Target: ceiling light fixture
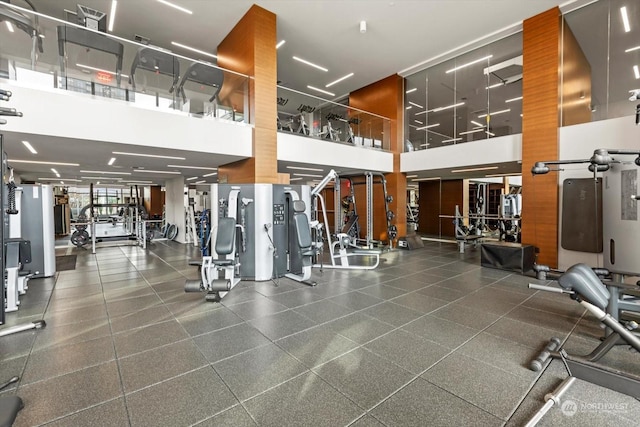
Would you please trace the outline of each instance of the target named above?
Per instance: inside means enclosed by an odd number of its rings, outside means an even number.
[[[129,184],[133,183],[134,184],[152,184],[153,182],[154,181],[136,180],[126,180],[126,183]]]
[[[287,42],[284,39],[282,40],[276,44],[276,49],[278,49]]]
[[[485,129],[475,129],[470,131],[460,132],[459,135],[465,135],[480,132],[481,132]]]
[[[172,40],[171,44],[178,47],[197,53],[214,58],[217,58],[217,55],[200,50],[180,43],[173,41]]]
[[[186,158],[182,157],[168,156],[160,155],[156,155],[141,153],[123,152],[117,151],[113,151],[112,154],[143,157],[160,158],[166,159],[181,160],[186,160]]]
[[[494,137],[495,135],[494,133],[487,131],[486,130],[486,134],[491,137]]]
[[[116,159],[117,158],[113,157],[109,160],[108,165],[111,166],[115,163]]]
[[[335,96],[335,94],[321,89],[315,87],[310,85],[307,85],[307,88],[332,96]]]
[[[7,29],[10,30],[8,31],[12,33],[14,32],[14,28],[11,22],[9,21],[5,21]]]
[[[311,168],[304,167],[290,166],[286,166],[287,169],[298,170],[310,171],[319,172],[323,172],[324,170],[325,169]]]
[[[453,108],[454,108],[465,105],[465,102],[461,102],[459,103],[458,103],[443,107],[439,107],[434,109],[429,110],[416,113],[414,114],[416,115],[434,112],[438,112]]]
[[[424,107],[418,104],[413,102],[410,102],[408,103],[416,107],[423,109]]]
[[[198,179],[198,178],[196,175],[195,177],[191,177],[184,180],[189,181],[193,180]]]
[[[367,23],[365,20],[361,20],[359,26],[360,33],[365,34],[367,30]]]
[[[407,108],[406,106],[406,110],[409,110],[413,108],[412,106],[408,106]]]
[[[352,72],[326,85],[325,87],[329,87],[338,83],[353,76],[355,74]]]
[[[319,178],[323,178],[323,176],[322,175],[308,174],[295,173],[292,175],[296,176],[305,177]]]
[[[416,178],[419,176],[417,175],[407,175],[406,178]]]
[[[487,90],[502,86],[506,85],[505,84],[504,82],[499,82],[501,83],[496,83],[486,87],[485,89]]]
[[[37,178],[37,180],[42,181],[52,181],[57,179],[55,178],[54,178],[48,177],[50,178]],[[63,180],[73,182],[81,182],[81,180],[77,179],[64,178]],[[60,176],[56,177],[60,180]]]
[[[188,169],[210,170],[216,171],[218,169],[216,168],[208,167],[196,166],[176,165],[167,165],[167,167],[183,168]]]
[[[417,128],[415,129],[419,131],[439,126],[440,124],[441,123],[436,123],[434,124],[433,124]]]
[[[11,159],[10,158],[9,163],[20,163],[41,164],[47,165],[66,166],[79,166],[79,164],[77,163],[68,163],[58,162],[42,161],[20,160],[15,159]]]
[[[470,122],[475,125],[480,127],[484,127],[485,125],[482,124],[473,120],[470,121]]]
[[[60,174],[58,172],[55,168],[51,168],[51,171],[55,174],[57,178],[60,178]]]
[[[630,48],[625,50],[625,53],[628,53],[633,51],[640,50],[640,46],[635,46],[637,47]]]
[[[25,140],[22,141],[22,142],[25,147],[33,154],[37,154],[37,152],[29,142]]]
[[[624,29],[627,33],[631,31],[629,19],[626,6],[620,7],[620,11],[623,23]]]
[[[75,65],[78,67],[105,73],[113,75],[116,75],[116,73],[112,71],[82,64],[76,63]],[[130,77],[128,75],[122,74],[121,75],[122,77],[126,78]]]
[[[494,55],[490,55],[483,57],[470,62],[446,71],[447,74],[461,69],[477,63],[480,62],[490,59]]]
[[[408,90],[404,93],[409,94],[413,92],[417,91],[417,88],[413,88]]]
[[[418,120],[414,120],[414,122],[419,124],[421,125],[425,124],[423,122]]]
[[[300,58],[296,56],[293,56],[293,59],[300,62],[315,68],[325,72],[328,72],[328,69],[326,68],[310,62],[306,60]]]
[[[124,178],[116,177],[103,177],[105,176],[99,177],[82,176],[79,178],[90,180],[111,180],[120,181]]]
[[[170,1],[164,0],[156,0],[160,3],[164,4],[168,6],[176,9],[183,12],[191,15],[193,13],[192,11],[185,8],[169,2]]]
[[[486,115],[493,116],[500,114],[506,113],[511,111],[511,109],[504,109],[506,110],[501,110],[493,112],[492,113],[479,115],[478,118],[484,118],[488,116]]]
[[[123,172],[105,171],[85,170],[80,170],[81,173],[94,173],[99,174],[118,175],[131,175],[131,173],[129,172]]]
[[[431,177],[429,178],[417,178],[412,180],[412,182],[429,181],[435,180],[439,180],[442,178],[438,177]]]
[[[486,167],[472,168],[466,169],[452,170],[451,173],[461,173],[479,171],[490,170],[494,170],[499,168],[496,166],[492,166],[490,167]]]
[[[462,140],[462,138],[452,138],[450,139],[442,140],[441,143],[457,142],[458,141]]]
[[[217,172],[212,172],[214,173],[204,174],[203,177],[208,177],[217,175]]]
[[[151,173],[170,174],[175,174],[179,175],[180,173],[181,172],[171,171],[163,171],[153,170],[141,169],[137,169],[132,172],[143,173]]]
[[[634,65],[633,68],[634,74],[636,79],[640,79],[640,71],[638,65]]]
[[[109,18],[108,30],[109,32],[113,32],[114,25],[115,21],[115,17],[117,5],[117,0],[112,0]]]
[[[195,184],[199,184],[206,183],[206,180],[202,180],[195,182]]]
[[[520,97],[517,97],[505,100],[505,103],[508,103],[520,100],[524,99],[523,98],[523,96],[518,96]]]
[[[298,177],[296,178],[290,178],[289,181],[296,181],[301,180],[304,178]]]

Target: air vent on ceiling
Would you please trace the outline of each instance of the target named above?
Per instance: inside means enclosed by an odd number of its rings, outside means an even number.
[[[149,45],[150,39],[146,37],[136,34],[134,34],[134,40],[137,42],[145,45]]]

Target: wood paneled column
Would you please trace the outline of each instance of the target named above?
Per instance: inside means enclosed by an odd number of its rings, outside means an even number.
[[[277,108],[276,102],[277,88],[276,15],[254,4],[220,44],[218,48],[218,66],[252,76],[249,85],[250,100],[248,113],[251,121],[254,125],[253,136],[253,157],[248,159],[221,166],[218,173],[220,182],[237,183],[278,183],[277,162],[277,130],[276,126]]]
[[[564,22],[560,11],[557,7],[524,21],[523,26],[523,120],[522,153],[523,203],[522,243],[535,245],[539,250],[538,263],[547,264],[555,268],[558,264],[559,194],[558,175],[554,173],[533,176],[530,169],[536,161],[557,160],[559,155],[559,127],[591,121],[590,103],[591,93],[591,75],[589,63],[568,25]]]
[[[392,222],[398,227],[398,236],[406,236],[407,185],[406,174],[400,172],[400,155],[403,150],[402,134],[404,126],[403,89],[404,91],[403,78],[397,75],[393,75],[384,79],[353,92],[349,95],[349,106],[390,118],[389,150],[393,153],[393,172],[385,175],[387,183],[387,193],[393,196],[393,201],[390,205],[390,209],[394,212],[395,218]],[[380,240],[386,240],[386,220],[381,194],[374,194],[374,236],[380,236]]]
[[[558,137],[560,113],[560,79],[562,18],[559,8],[554,8],[524,21],[523,26],[523,122],[522,145],[522,175],[523,185],[522,240],[523,244],[532,244],[539,248],[538,263],[546,264],[557,268],[558,240],[558,176],[554,173],[532,176],[531,169],[536,161],[553,160],[558,159]]]

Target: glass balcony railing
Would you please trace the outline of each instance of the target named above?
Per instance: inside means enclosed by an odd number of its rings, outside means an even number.
[[[220,68],[210,63],[189,58],[159,47],[134,42],[40,14],[0,1],[0,73],[0,78],[15,80],[27,86],[55,88],[123,101],[147,108],[167,109],[198,117],[213,118],[249,123],[249,77],[244,75]]]
[[[278,86],[277,113],[278,132],[288,132],[308,137],[373,149],[390,151],[390,119],[364,111],[280,86]]]

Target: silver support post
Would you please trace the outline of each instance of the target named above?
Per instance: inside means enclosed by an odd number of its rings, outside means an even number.
[[[373,238],[373,176],[370,172],[366,172],[366,215],[367,225],[366,246],[371,249],[371,242]]]
[[[96,234],[95,219],[92,217],[90,221],[91,230],[92,248],[92,254],[96,254]]]

